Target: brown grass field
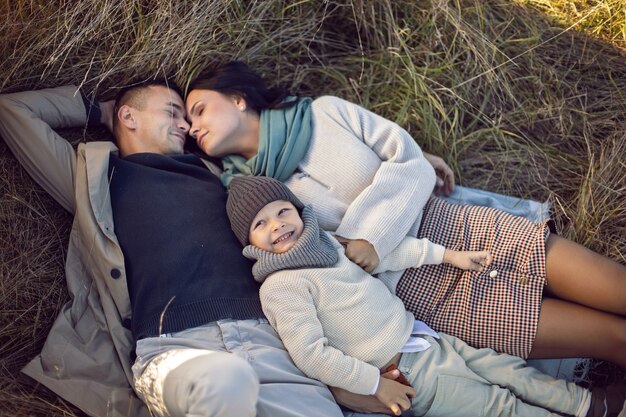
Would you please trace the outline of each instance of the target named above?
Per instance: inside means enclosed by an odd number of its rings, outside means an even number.
[[[403,125],[426,151],[443,156],[455,170],[458,183],[507,194],[552,202],[560,234],[626,264],[626,6],[623,0],[485,0],[352,0],[253,1],[121,0],[116,2],[91,0],[5,0],[0,3],[0,93],[72,84],[95,96],[110,99],[127,80],[172,75],[184,86],[203,67],[236,58],[242,59],[274,81],[306,95],[334,94],[354,101]],[[81,412],[18,372],[39,351],[61,305],[67,301],[64,277],[64,258],[72,219],[21,168],[2,140],[0,145],[0,416],[82,416]],[[105,130],[72,129],[61,133],[76,143],[108,136]]]

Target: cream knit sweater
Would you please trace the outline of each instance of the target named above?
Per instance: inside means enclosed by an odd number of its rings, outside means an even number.
[[[408,133],[398,125],[359,106],[336,97],[325,96],[314,100],[311,106],[312,114],[312,134],[308,152],[299,165],[299,169],[285,183],[304,204],[312,206],[322,228],[349,239],[365,239],[373,245],[381,259],[391,252],[405,236],[416,236],[421,219],[422,210],[432,192],[435,182],[434,169],[425,159],[419,147]]]
[[[391,293],[379,279],[375,278],[353,263],[345,256],[343,248],[335,239],[331,238],[340,260],[333,266],[325,268],[284,270],[269,275],[261,287],[260,294],[263,310],[271,324],[277,331],[295,363],[305,374],[332,386],[343,388],[353,393],[370,395],[378,382],[380,368],[387,364],[408,340],[414,321],[413,315],[406,311],[402,301]],[[445,249],[424,239],[406,237],[387,257],[383,258],[374,273],[442,262]]]

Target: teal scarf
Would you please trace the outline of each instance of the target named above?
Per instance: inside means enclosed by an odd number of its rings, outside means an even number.
[[[310,105],[312,101],[311,97],[298,98],[291,96],[285,100],[298,102],[289,108],[282,109],[262,110],[260,116],[259,139],[258,154],[248,160],[239,155],[229,155],[223,158],[224,171],[221,177],[222,183],[227,187],[235,176],[254,176],[261,175],[271,177],[283,182],[291,176],[307,152],[310,139],[312,134]]]

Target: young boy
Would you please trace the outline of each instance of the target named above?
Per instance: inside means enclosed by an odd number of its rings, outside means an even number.
[[[231,227],[244,247],[244,256],[257,261],[252,268],[255,279],[263,283],[260,292],[263,311],[280,336],[297,366],[306,374],[327,384],[359,394],[374,395],[396,415],[410,408],[415,416],[551,416],[560,413],[578,416],[626,416],[626,389],[617,386],[591,391],[566,381],[555,379],[527,366],[521,358],[497,353],[490,349],[474,349],[455,337],[435,332],[406,311],[401,300],[389,292],[386,286],[347,258],[340,243],[320,228],[310,208],[305,206],[279,181],[266,177],[238,177],[232,181],[227,206]],[[374,274],[445,261],[457,267],[480,270],[491,262],[489,253],[451,251],[426,240],[406,237],[393,252],[382,260]],[[380,370],[395,364],[409,380],[410,386],[380,376]]]

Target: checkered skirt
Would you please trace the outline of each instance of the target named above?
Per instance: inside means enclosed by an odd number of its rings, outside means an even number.
[[[456,336],[475,347],[489,347],[497,351],[527,358],[535,338],[546,274],[545,242],[549,233],[548,222],[535,223],[493,208],[452,204],[433,196],[425,207],[418,238],[426,238],[447,248],[459,250],[489,250],[493,257],[493,264],[483,272],[463,271],[448,264],[428,265],[406,270],[398,284],[396,292],[416,318],[425,322],[438,331]],[[495,279],[488,276],[492,270],[498,271]]]

